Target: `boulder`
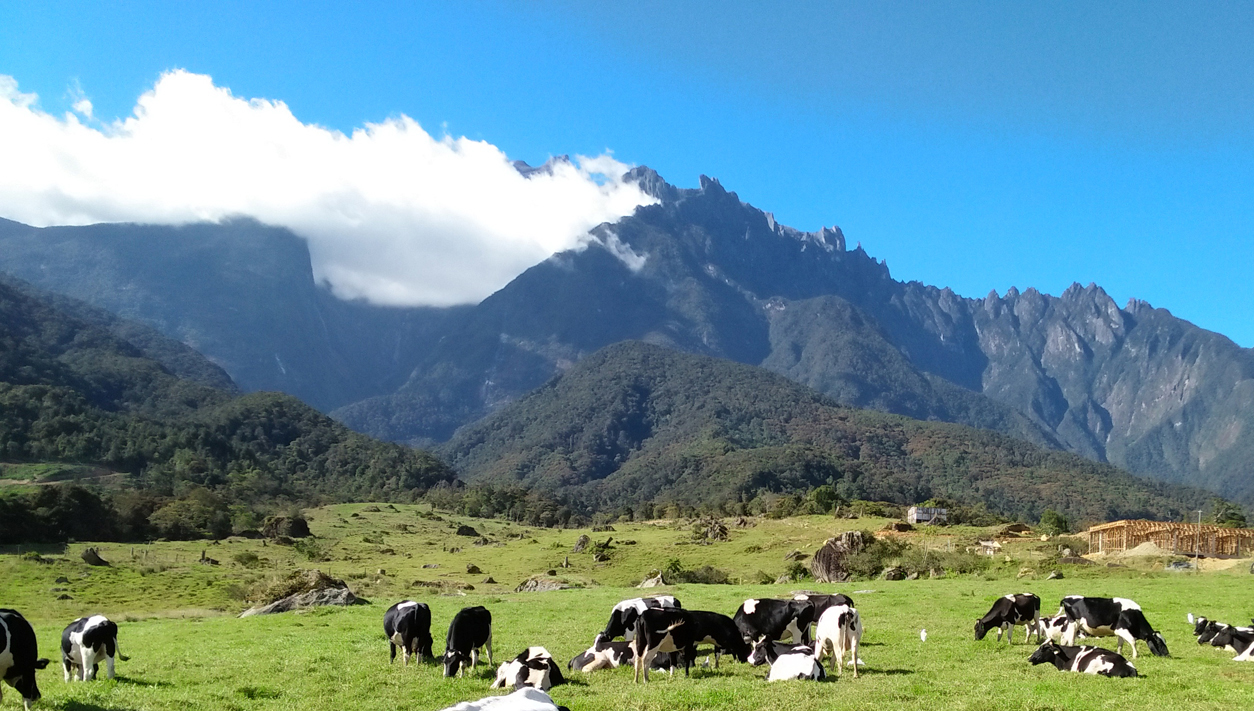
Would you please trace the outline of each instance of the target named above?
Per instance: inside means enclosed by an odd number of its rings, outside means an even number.
[[[482,573],[481,569],[477,565],[471,564],[467,564],[466,569],[467,574],[473,575],[477,575]]]
[[[307,522],[303,517],[271,516],[265,519],[261,528],[261,532],[266,538],[273,539],[289,538],[290,539],[307,537],[311,535]]]
[[[888,581],[897,581],[906,579],[907,575],[906,571],[900,567],[890,567],[882,572],[882,579]]]
[[[849,531],[828,540],[811,558],[810,570],[816,582],[824,583],[845,582],[850,577],[844,562],[848,556],[856,555],[873,541],[861,531]]]
[[[882,531],[897,532],[908,532],[914,530],[914,526],[906,522],[890,522],[883,527]]]
[[[999,532],[1000,535],[1018,534],[1031,534],[1031,529],[1028,525],[1021,523],[1014,523],[1003,527]]]
[[[585,534],[578,538],[572,549],[572,553],[582,553],[591,543],[591,538]]]
[[[1085,565],[1089,566],[1096,565],[1095,562],[1082,557],[1072,556],[1062,557],[1059,560],[1060,563],[1075,565]]]
[[[456,535],[476,538],[481,537],[479,532],[474,528],[468,525],[459,525],[456,531]]]
[[[802,552],[797,550],[793,550],[784,556],[784,561],[798,561],[803,560],[809,556]]]
[[[87,548],[82,551],[81,556],[82,560],[92,566],[109,566],[110,564],[98,555],[97,549],[93,548]]]
[[[421,566],[424,569],[436,569],[440,567],[440,565],[436,563],[428,563]]]
[[[538,576],[534,576],[519,584],[515,589],[515,592],[539,592],[568,589],[572,587],[557,579]]]
[[[66,594],[61,594],[55,599],[60,600],[73,600],[73,599],[70,595]]]
[[[656,576],[646,579],[636,586],[639,588],[646,588],[659,587],[667,585],[663,577],[662,573],[658,572]]]
[[[488,576],[481,581],[481,584],[495,584],[497,583],[492,576]]]
[[[326,588],[289,596],[263,606],[251,608],[241,613],[239,617],[247,617],[257,615],[273,614],[314,607],[331,605],[344,606],[370,603],[355,596],[348,588],[343,588]]]
[[[55,583],[62,583],[67,584],[70,582],[68,578],[64,576],[60,576],[54,580]]]

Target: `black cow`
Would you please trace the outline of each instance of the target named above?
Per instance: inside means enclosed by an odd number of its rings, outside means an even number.
[[[23,697],[25,709],[29,711],[31,705],[40,699],[41,695],[37,685],[36,670],[45,669],[51,660],[38,657],[37,640],[33,629],[21,614],[12,609],[0,609],[0,677]]]
[[[641,612],[647,609],[682,609],[680,602],[672,596],[654,596],[656,597],[636,598],[622,601],[615,605],[605,628],[601,634],[608,640],[613,640],[620,636],[630,641],[634,633],[635,622]]]
[[[747,660],[750,665],[757,666],[773,663],[775,659],[782,655],[809,652],[813,655],[814,651],[812,645],[786,643],[761,639],[754,646]]]
[[[689,612],[681,609],[649,609],[638,615],[631,645],[634,657],[634,681],[639,683],[642,673],[646,684],[648,680],[648,671],[654,658],[661,653],[681,653],[686,677],[695,658],[697,643],[705,639],[705,634],[692,619]]]
[[[974,630],[976,641],[982,640],[990,629],[996,628],[1000,642],[1004,631],[1007,635],[1007,642],[1013,645],[1013,630],[1016,625],[1026,625],[1025,638],[1030,641],[1033,630],[1036,630],[1038,644],[1042,641],[1039,621],[1040,600],[1037,595],[1030,593],[1006,595],[995,601],[988,613],[976,621]]]
[[[716,612],[700,611],[689,611],[689,619],[697,628],[696,644],[711,644],[714,648],[714,667],[718,668],[720,656],[724,653],[732,654],[739,662],[746,662],[751,649],[749,645],[741,636],[737,626],[731,618]]]
[[[565,680],[550,653],[543,647],[529,647],[512,660],[501,665],[498,670],[496,678],[490,688],[505,688],[509,686],[516,690],[526,687],[547,691],[553,686],[564,684]]]
[[[1131,646],[1133,660],[1137,657],[1135,642],[1139,640],[1145,641],[1151,652],[1157,656],[1169,656],[1168,648],[1161,634],[1153,630],[1136,602],[1123,598],[1096,598],[1077,596],[1067,596],[1061,600],[1061,610],[1073,624],[1068,627],[1063,640],[1063,645],[1072,645],[1079,631],[1094,637],[1115,636],[1119,639],[1116,651],[1121,652],[1125,640]]]
[[[406,600],[393,605],[384,613],[384,630],[390,646],[390,663],[394,662],[398,646],[402,650],[403,664],[407,665],[411,654],[416,655],[416,661],[420,663],[427,657],[434,657],[432,649],[433,641],[430,630],[431,614],[428,606],[422,603]]]
[[[1100,647],[1088,646],[1075,646],[1059,645],[1053,642],[1047,642],[1038,648],[1028,660],[1033,664],[1052,663],[1058,670],[1101,675],[1109,677],[1137,677],[1137,671],[1134,666],[1118,653]]]
[[[781,640],[787,634],[794,643],[810,643],[810,626],[814,619],[815,606],[811,601],[763,599],[750,599],[744,601],[735,614],[733,619],[746,644],[754,644],[764,637],[770,641]]]
[[[77,678],[84,681],[96,678],[99,661],[104,658],[108,679],[115,679],[115,656],[118,656],[118,627],[115,623],[100,615],[90,617],[78,618],[63,630],[61,645],[64,678],[66,682],[70,681],[74,668],[78,669]]]
[[[453,619],[449,627],[444,658],[444,677],[450,677],[463,674],[467,662],[473,672],[477,664],[480,648],[486,649],[489,664],[492,664],[492,628],[491,613],[481,606],[463,608]]]
[[[842,594],[824,594],[808,592],[794,594],[793,600],[802,601],[809,601],[814,607],[813,619],[816,623],[826,609],[837,606],[844,605],[850,607],[855,607],[854,603],[849,596]]]
[[[633,663],[634,655],[630,642],[609,641],[603,634],[598,634],[591,647],[568,662],[568,669],[588,673],[601,669],[612,669],[627,664]],[[681,662],[681,655],[677,653],[660,653],[655,656],[650,665],[650,669],[672,672]]]

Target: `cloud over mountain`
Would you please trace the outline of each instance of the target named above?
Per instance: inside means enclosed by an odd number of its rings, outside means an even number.
[[[204,75],[171,70],[139,99],[131,117],[106,124],[92,118],[91,103],[84,94],[62,118],[41,111],[36,96],[20,92],[12,77],[0,78],[0,216],[39,226],[128,221],[171,224],[245,216],[289,228],[309,240],[315,273],[342,296],[398,305],[443,305],[478,301],[551,253],[585,244],[590,227],[620,218],[654,199],[619,179],[627,167],[607,155],[554,161],[524,176],[501,150],[488,142],[430,134],[405,115],[366,125],[347,134],[300,121],[282,101],[239,98]]]

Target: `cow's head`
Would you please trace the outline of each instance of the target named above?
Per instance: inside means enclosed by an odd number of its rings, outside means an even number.
[[[443,658],[444,670],[444,677],[451,677],[456,676],[463,666],[469,663],[468,655],[453,649],[447,649]]]
[[[982,620],[976,620],[974,628],[974,639],[978,641],[982,640],[987,634],[988,630],[985,624]]]
[[[41,698],[41,694],[38,688],[35,671],[45,669],[51,660],[41,658],[34,663],[33,667],[19,674],[15,674],[12,668],[5,680],[23,697],[25,708],[29,710],[31,706]]]
[[[771,663],[772,642],[764,635],[754,644],[752,649],[747,658],[748,663],[754,666],[759,666]]]
[[[1169,656],[1168,648],[1162,635],[1157,632],[1152,632],[1145,641],[1151,652],[1156,656],[1164,657]]]
[[[1038,647],[1029,658],[1030,664],[1037,665],[1047,663],[1055,663],[1062,650],[1055,642],[1047,642]]]

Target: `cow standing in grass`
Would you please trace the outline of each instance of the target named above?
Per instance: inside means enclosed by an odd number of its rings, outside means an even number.
[[[816,626],[814,649],[816,658],[821,662],[822,658],[829,650],[832,655],[832,669],[839,675],[843,675],[844,657],[847,652],[850,656],[848,664],[852,666],[854,679],[858,677],[858,650],[863,630],[858,611],[851,606],[840,605],[826,609]]]
[[[407,666],[411,654],[416,655],[416,662],[421,663],[426,657],[434,657],[432,650],[433,640],[430,632],[431,614],[428,605],[421,603],[407,600],[395,604],[384,613],[384,630],[390,645],[390,663],[394,662],[398,646],[402,650],[403,664]]]
[[[622,636],[626,641],[631,641],[634,635],[634,629],[636,620],[641,613],[648,609],[683,609],[680,603],[674,596],[657,596],[624,600],[616,604],[611,611],[611,615],[602,634],[608,642]]]
[[[486,649],[489,664],[492,664],[492,621],[490,612],[481,606],[463,608],[453,619],[449,627],[444,658],[444,677],[463,676],[468,663],[472,672],[477,664],[480,649]]]
[[[1092,637],[1116,636],[1118,640],[1116,652],[1121,652],[1125,640],[1131,646],[1133,659],[1137,658],[1136,641],[1144,641],[1155,656],[1170,656],[1163,636],[1152,628],[1137,603],[1126,598],[1097,598],[1077,596],[1067,596],[1061,600],[1061,610],[1073,624],[1069,626],[1063,640],[1063,645],[1069,646],[1074,644],[1075,637],[1081,632]]]
[[[65,682],[69,682],[77,667],[76,677],[83,681],[96,678],[99,661],[105,661],[107,678],[111,679],[115,678],[115,659],[118,647],[118,627],[115,623],[100,615],[90,617],[78,618],[63,630],[61,647]]]
[[[46,669],[50,660],[38,658],[37,639],[32,627],[19,612],[9,609],[0,609],[0,677],[22,696],[26,711],[30,711],[31,706],[42,697],[37,685],[36,670]]]
[[[1008,594],[995,601],[988,613],[976,621],[974,630],[976,641],[982,640],[990,629],[997,629],[997,638],[1000,642],[1005,631],[1008,644],[1013,644],[1013,631],[1015,626],[1022,625],[1026,627],[1025,636],[1029,642],[1034,629],[1037,635],[1037,644],[1042,642],[1039,622],[1040,600],[1037,595],[1030,593]]]
[[[747,644],[754,644],[764,637],[771,641],[781,640],[786,636],[795,643],[805,644],[810,642],[810,626],[814,619],[815,604],[808,600],[747,599],[736,611],[733,620]]]
[[[687,612],[681,609],[648,609],[638,616],[631,645],[634,657],[634,681],[638,683],[643,675],[644,682],[648,682],[648,671],[653,660],[658,654],[680,652],[682,657],[686,676],[695,657],[697,642],[706,637],[692,621]]]

